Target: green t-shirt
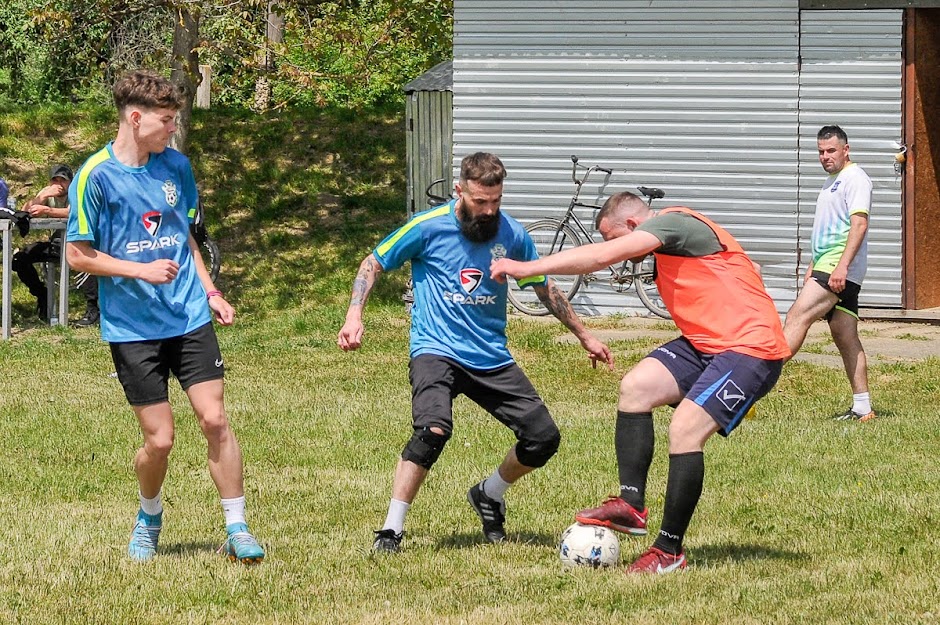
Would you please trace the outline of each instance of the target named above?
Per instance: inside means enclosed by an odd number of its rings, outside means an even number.
[[[688,214],[676,212],[656,215],[637,227],[636,230],[650,233],[662,242],[662,246],[655,251],[660,254],[688,257],[700,257],[724,251],[715,232],[702,221]]]

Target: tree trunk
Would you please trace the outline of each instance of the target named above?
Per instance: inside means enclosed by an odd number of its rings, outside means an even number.
[[[170,142],[170,146],[185,154],[191,122],[194,97],[201,78],[199,68],[197,48],[199,39],[198,35],[200,14],[199,8],[184,2],[175,6],[171,4],[170,9],[174,16],[174,27],[171,80],[180,87],[184,95],[184,102],[179,114],[177,129]]]
[[[283,42],[284,17],[277,14],[277,0],[268,0],[266,16],[266,37],[265,48],[259,55],[259,63],[261,71],[261,75],[256,82],[254,102],[254,109],[260,111],[267,110],[270,106],[271,92],[268,74],[275,69],[275,54],[271,44],[278,44]]]

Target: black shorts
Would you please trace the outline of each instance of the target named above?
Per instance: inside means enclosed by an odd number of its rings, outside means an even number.
[[[224,377],[224,366],[217,339],[211,322],[184,335],[166,339],[113,343],[109,343],[118,378],[124,389],[127,401],[135,407],[168,401],[168,376],[172,372],[184,390],[197,383]]]
[[[838,309],[858,319],[859,302],[858,302],[861,285],[847,280],[844,288],[841,293],[834,293],[829,285],[830,273],[814,270],[811,274],[811,278],[825,289],[838,297],[838,301],[833,306],[824,317],[827,321],[831,319],[835,310]]]
[[[412,358],[409,364],[409,377],[412,387],[412,410],[415,430],[437,426],[449,435],[453,430],[452,401],[458,395],[463,394],[476,403],[513,431],[518,439],[527,440],[555,426],[542,400],[525,374],[515,363],[493,370],[484,371],[468,369],[448,358],[430,354],[423,354]]]
[[[649,356],[664,364],[676,381],[685,398],[701,406],[721,428],[718,433],[727,437],[741,421],[752,405],[772,389],[782,370],[783,360],[765,360],[755,357],[730,351],[714,354],[708,354],[698,351],[685,337],[680,337],[654,350]]]

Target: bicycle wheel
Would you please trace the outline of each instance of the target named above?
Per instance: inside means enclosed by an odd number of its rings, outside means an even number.
[[[214,283],[218,278],[221,266],[221,255],[217,244],[210,238],[207,235],[200,244],[200,251],[211,278]]]
[[[656,269],[654,256],[649,255],[640,262],[633,265],[634,282],[638,296],[646,308],[655,315],[667,319],[671,319],[671,315],[666,308],[656,286],[654,279]]]
[[[526,228],[534,243],[539,256],[547,256],[557,252],[576,247],[582,244],[582,240],[572,228],[559,220],[553,219],[547,219],[534,222]],[[509,301],[516,309],[525,314],[537,316],[547,315],[550,311],[543,305],[531,287],[523,289],[518,287],[513,279],[509,279],[509,288],[508,297]],[[554,276],[548,276],[553,279],[557,286],[570,302],[582,284],[582,276]]]

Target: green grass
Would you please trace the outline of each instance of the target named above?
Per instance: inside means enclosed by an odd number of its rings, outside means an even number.
[[[371,532],[384,520],[394,463],[410,432],[410,396],[407,380],[407,322],[399,299],[403,272],[386,276],[367,312],[365,346],[348,355],[334,346],[356,267],[363,254],[403,215],[401,132],[391,114],[378,112],[353,120],[339,114],[283,119],[204,115],[192,140],[205,191],[217,213],[213,233],[224,243],[223,287],[240,312],[234,327],[218,329],[227,371],[226,405],[244,452],[250,525],[269,551],[266,563],[254,568],[235,566],[214,552],[223,539],[221,508],[205,467],[205,447],[183,393],[172,388],[179,428],[164,494],[166,510],[160,557],[148,565],[133,565],[124,554],[137,503],[131,462],[140,434],[112,371],[110,356],[93,329],[52,329],[29,322],[30,298],[20,287],[14,292],[16,334],[0,346],[4,386],[0,396],[0,623],[442,623],[446,624],[679,623],[937,623],[940,615],[938,519],[940,478],[937,468],[940,360],[872,367],[871,382],[880,419],[868,424],[832,422],[826,418],[846,408],[849,390],[843,372],[796,361],[788,364],[776,389],[758,405],[759,417],[707,446],[705,491],[686,538],[690,567],[685,573],[653,579],[625,577],[621,570],[561,572],[555,550],[557,538],[579,508],[594,504],[616,489],[613,425],[618,378],[657,342],[651,340],[616,341],[617,372],[591,369],[579,346],[560,343],[561,326],[513,318],[509,330],[512,349],[563,429],[563,447],[547,466],[520,481],[507,495],[509,544],[483,545],[477,518],[464,499],[468,487],[492,471],[512,441],[510,433],[464,398],[455,403],[456,432],[409,514],[405,551],[397,557],[370,558]],[[669,409],[654,415],[658,442],[647,493],[653,531],[662,517]],[[26,140],[0,133],[3,162],[30,162],[16,146]],[[652,539],[623,537],[623,559],[633,558]],[[287,160],[270,170],[250,163],[281,151]],[[246,154],[236,176],[222,174],[236,154]],[[629,319],[591,321],[598,329],[630,325]],[[38,162],[50,159],[55,149],[38,139]],[[395,162],[372,170],[387,149]],[[264,191],[256,188],[271,175],[279,179]],[[306,136],[318,146],[304,157]],[[18,114],[0,116],[4,130]]]

